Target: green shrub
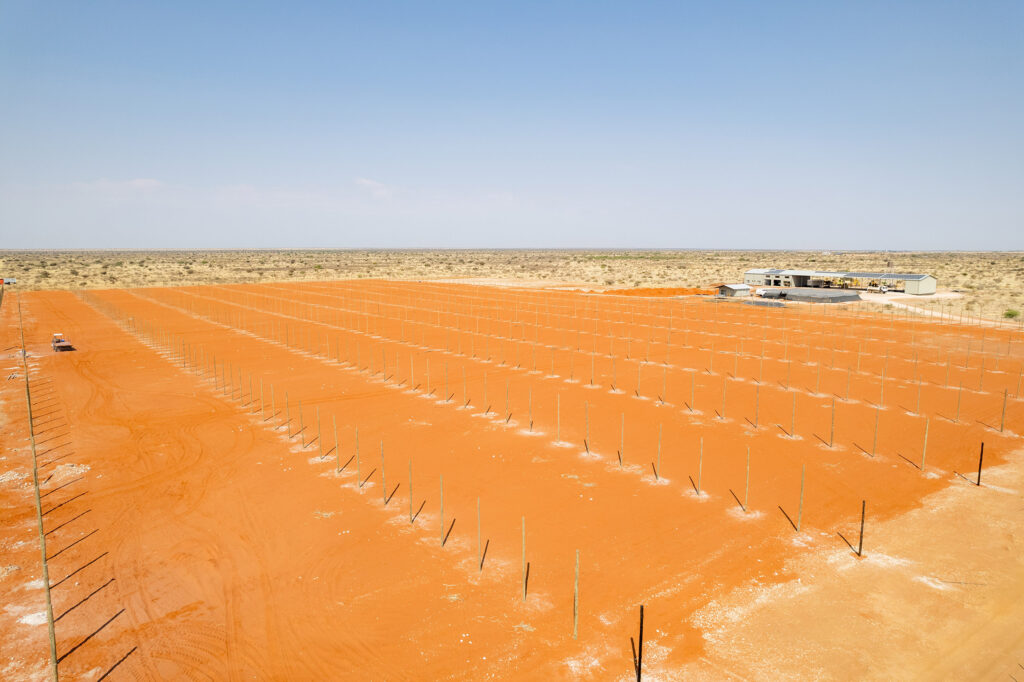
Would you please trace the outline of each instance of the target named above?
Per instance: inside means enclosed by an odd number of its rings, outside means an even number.
[[[1020,315],[1020,311],[1013,309],[1008,309],[1003,314],[1004,318],[1011,319],[1017,319]]]

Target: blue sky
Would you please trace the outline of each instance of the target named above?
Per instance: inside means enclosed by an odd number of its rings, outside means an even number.
[[[0,2],[0,248],[339,247],[523,247],[1024,249],[1024,3],[867,2],[563,3],[294,3]]]

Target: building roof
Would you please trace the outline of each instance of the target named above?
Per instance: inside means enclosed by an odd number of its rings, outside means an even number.
[[[845,277],[856,278],[868,278],[879,279],[902,280],[922,280],[932,276],[928,274],[898,273],[877,273],[857,272],[845,273]]]
[[[749,285],[741,283],[735,284],[721,284],[717,285],[717,288],[726,288],[734,290],[738,290],[749,289]]]
[[[748,270],[744,274],[803,276],[825,278],[872,279],[907,281],[923,280],[932,276],[928,274],[902,273],[893,273],[830,271],[797,270],[793,269],[775,269],[757,268]]]
[[[861,300],[859,294],[854,290],[808,288],[798,287],[787,291],[785,297],[787,300],[800,302],[848,302]]]

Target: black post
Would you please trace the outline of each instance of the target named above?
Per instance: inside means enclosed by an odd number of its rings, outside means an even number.
[[[984,442],[981,443],[979,457],[979,461],[977,479],[976,485],[980,486],[981,475],[983,458],[984,450]]]
[[[863,542],[864,528],[866,508],[866,501],[862,499],[862,517],[860,527],[860,532],[859,543],[857,552],[858,556],[862,556]]]
[[[642,655],[643,633],[643,619],[644,607],[641,603],[640,608],[640,625],[638,642],[638,646],[634,646],[633,639],[630,637],[634,666],[637,682],[641,682],[642,670]]]

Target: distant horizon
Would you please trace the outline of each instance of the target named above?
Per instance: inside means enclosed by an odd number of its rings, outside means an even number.
[[[25,248],[1,248],[0,253],[65,252],[124,252],[128,253],[155,252],[228,252],[335,251],[416,252],[442,251],[521,252],[735,252],[760,253],[812,253],[836,255],[847,253],[939,254],[943,253],[986,254],[1024,254],[1024,249],[882,249],[878,248],[838,249],[803,248],[674,247],[514,247],[301,247],[162,247],[156,248],[134,247]]]

